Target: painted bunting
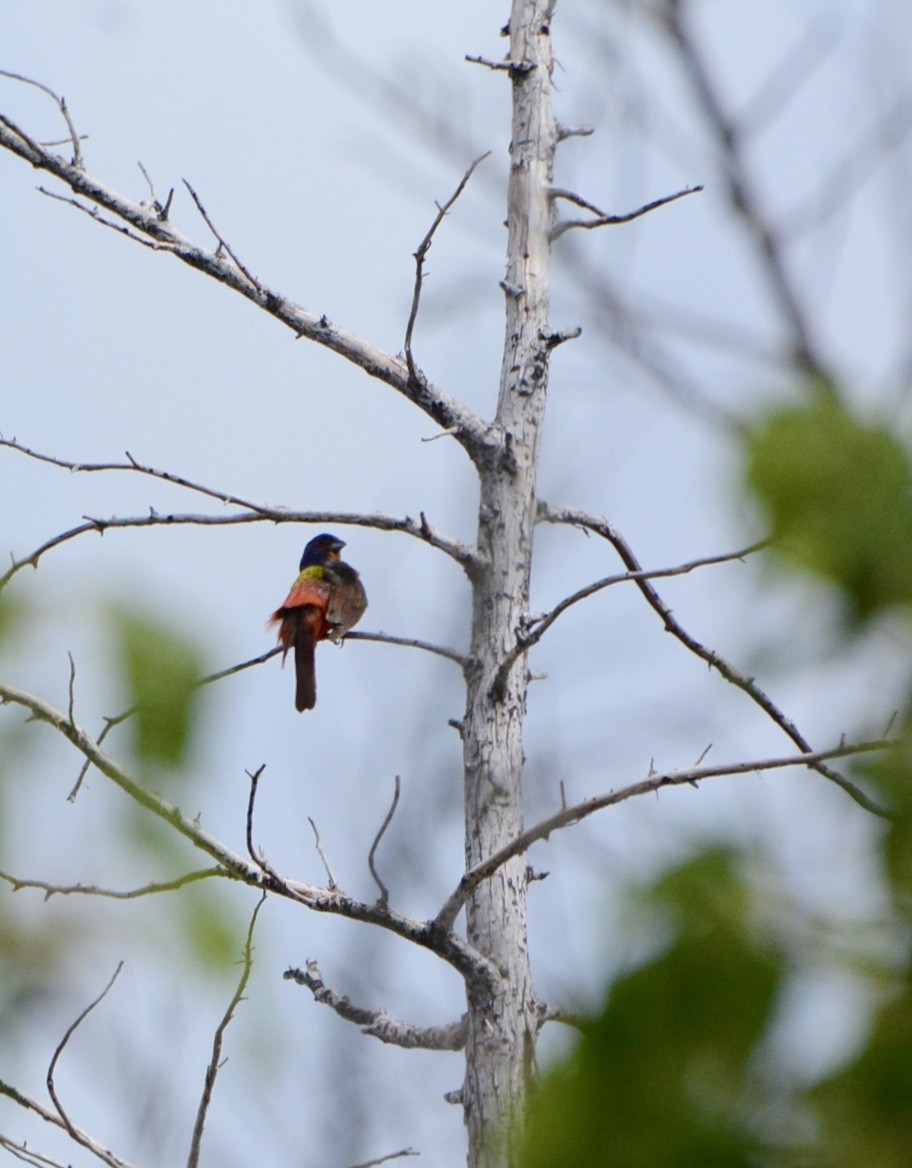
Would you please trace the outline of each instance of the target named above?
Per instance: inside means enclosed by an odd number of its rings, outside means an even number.
[[[278,639],[283,649],[283,663],[289,649],[294,648],[296,676],[296,708],[299,712],[314,708],[316,700],[316,685],[314,656],[316,642],[328,638],[337,642],[359,621],[367,606],[367,597],[357,571],[339,558],[345,543],[336,536],[324,533],[315,537],[306,545],[300,564],[300,572],[283,604],[273,613],[269,623],[279,624]]]

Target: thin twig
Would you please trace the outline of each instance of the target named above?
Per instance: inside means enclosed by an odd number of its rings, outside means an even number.
[[[61,1103],[57,1093],[54,1077],[56,1066],[70,1038],[83,1021],[107,995],[118,977],[123,967],[123,961],[120,961],[104,989],[79,1015],[67,1029],[53,1054],[47,1071],[46,1084],[50,1098],[67,1132],[74,1141],[101,1158],[113,1168],[121,1168],[123,1162],[111,1152],[101,1153],[95,1141],[90,1140],[73,1124]]]
[[[63,1131],[68,1131],[60,1117],[37,1100],[25,1094],[6,1082],[0,1080],[0,1095],[7,1097],[23,1109],[33,1113],[49,1124]],[[85,1132],[76,1129],[81,1137],[79,1143],[112,1168],[132,1168],[129,1163],[115,1156]]]
[[[310,823],[315,839],[315,847],[322,862],[327,876],[327,886],[329,890],[335,890],[338,886],[331,867],[323,847],[322,840],[316,824],[313,818],[308,815],[308,822]]]
[[[518,658],[538,642],[559,617],[571,607],[586,598],[613,585],[630,582],[638,583],[654,579],[675,577],[689,573],[699,568],[742,560],[766,546],[768,541],[761,541],[734,552],[699,558],[677,566],[665,569],[645,570],[640,569],[605,577],[578,590],[561,601],[549,612],[530,621],[530,630],[519,636],[515,646],[502,662],[493,684],[497,693],[501,690],[511,669]]]
[[[197,193],[187,180],[183,179],[185,185],[203,219],[218,242],[220,248],[226,252],[237,267],[257,290],[262,291],[261,285],[242,262],[215,226]]]
[[[0,75],[37,88],[52,98],[56,104],[66,123],[69,134],[69,140],[73,147],[73,165],[80,169],[84,169],[84,163],[80,143],[80,136],[77,132],[69,112],[65,99],[57,94],[47,86],[36,80],[14,72],[0,69]]]
[[[418,312],[424,277],[424,262],[433,240],[434,235],[446,215],[461,195],[475,170],[491,153],[488,151],[476,158],[471,164],[463,176],[455,191],[443,205],[438,205],[438,212],[433,221],[431,226],[414,253],[416,269],[413,296],[405,334],[404,350],[410,378],[417,379],[419,375],[412,352],[412,335]]]
[[[86,517],[86,523],[55,536],[22,560],[13,560],[11,569],[0,578],[1,589],[17,571],[27,566],[35,567],[45,552],[74,537],[92,531],[102,534],[109,528],[156,525],[205,524],[234,524],[265,520],[276,523],[317,524],[327,523],[399,532],[410,535],[449,555],[469,573],[477,567],[477,555],[473,550],[435,529],[422,512],[417,520],[408,515],[401,519],[383,514],[322,511],[298,512],[256,503],[229,492],[210,487],[169,471],[143,464],[126,451],[126,462],[87,463],[51,456],[26,446],[14,438],[8,439],[0,435],[0,445],[37,461],[76,473],[128,472],[143,475],[207,497],[223,504],[239,506],[251,513],[226,516],[159,514],[153,511],[146,517],[108,520]]]
[[[388,890],[378,873],[374,863],[374,859],[378,846],[391,822],[397,808],[400,796],[401,784],[400,776],[396,775],[394,782],[394,795],[389,809],[377,833],[369,852],[368,859],[368,866],[380,892],[378,905],[383,908],[387,908],[389,896]]]
[[[0,1134],[0,1148],[7,1150],[13,1157],[36,1168],[69,1168],[69,1166],[60,1161],[45,1156],[31,1149],[24,1143],[20,1144]]]
[[[574,228],[591,229],[609,225],[625,224],[635,220],[659,208],[691,194],[704,191],[703,185],[697,185],[679,190],[673,194],[656,199],[631,212],[618,215],[607,214],[574,192],[560,188],[552,189],[551,194],[552,199],[564,199],[592,212],[595,217],[587,220],[566,220],[557,224],[550,233],[550,239],[552,243],[566,232]]]
[[[76,198],[59,194],[39,185],[37,191],[49,198],[71,206],[83,213],[101,225],[153,251],[164,252],[175,252],[175,245],[145,238],[124,224],[109,219],[101,214],[97,206],[87,206]]]
[[[666,630],[694,654],[714,669],[731,684],[744,691],[791,740],[805,754],[814,754],[809,742],[795,725],[757,683],[755,679],[744,674],[714,650],[708,648],[685,630],[648,579],[634,578],[634,582],[649,605],[661,619]],[[635,574],[642,571],[639,561],[626,541],[606,519],[573,509],[558,507],[539,502],[538,521],[566,524],[596,533],[612,544],[623,563]],[[888,814],[856,785],[820,761],[813,769],[841,788],[859,805],[880,817]]]
[[[211,1102],[214,1087],[221,1065],[221,1054],[224,1035],[233,1018],[238,1005],[244,1000],[244,993],[251,973],[253,960],[253,938],[257,917],[266,899],[265,891],[260,898],[252,913],[242,957],[242,973],[225,1013],[214,1034],[211,1057],[206,1072],[203,1090],[199,1105],[187,1162],[187,1168],[197,1168],[205,1122]]]
[[[154,882],[136,889],[121,891],[103,888],[96,885],[57,885],[42,881],[19,878],[0,870],[0,879],[10,885],[14,892],[24,889],[39,890],[45,892],[45,901],[56,895],[82,895],[123,900],[130,900],[160,893],[180,890],[189,884],[202,880],[215,877],[229,877],[230,874],[220,867],[212,867],[206,869],[196,870],[170,881]]]
[[[253,836],[254,810],[259,781],[265,769],[264,763],[254,772],[245,771],[250,781],[250,788],[246,816],[246,825],[245,836],[248,853],[253,861],[264,875],[268,877],[274,882],[284,886],[285,883],[268,862],[262,852],[254,848]]]
[[[464,875],[435,918],[435,924],[444,929],[450,929],[464,904],[474,889],[512,858],[525,852],[532,843],[548,838],[553,832],[574,824],[603,809],[669,786],[692,785],[711,778],[797,767],[816,769],[826,760],[892,749],[898,744],[897,740],[879,739],[874,741],[840,745],[832,749],[782,757],[746,761],[707,767],[698,766],[672,772],[656,773],[651,769],[647,779],[561,809],[553,815],[524,832]],[[886,818],[892,818],[891,813],[879,808],[877,813]]]

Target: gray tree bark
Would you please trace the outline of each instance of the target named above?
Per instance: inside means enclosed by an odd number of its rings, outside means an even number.
[[[514,0],[510,22],[509,71],[514,95],[508,197],[508,255],[505,281],[506,332],[498,402],[489,457],[479,463],[481,486],[477,545],[483,563],[474,580],[472,633],[464,733],[467,871],[522,833],[523,728],[528,677],[525,654],[518,657],[503,677],[502,664],[515,647],[528,611],[538,456],[548,381],[551,184],[557,132],[551,108],[552,53],[549,24],[555,0]],[[464,1108],[469,1132],[469,1168],[503,1168],[516,1160],[516,1124],[522,1114],[536,1036],[537,1013],[527,945],[527,876],[524,856],[516,856],[477,888],[467,904],[467,940],[498,966],[502,978],[493,986],[469,986]]]

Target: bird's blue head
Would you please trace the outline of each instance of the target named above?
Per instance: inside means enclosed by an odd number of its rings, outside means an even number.
[[[338,560],[342,549],[346,546],[344,541],[331,534],[322,533],[309,541],[304,550],[299,566],[300,570],[310,566],[324,564],[329,561]]]

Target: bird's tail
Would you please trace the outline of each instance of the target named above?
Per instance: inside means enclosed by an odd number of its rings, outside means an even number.
[[[296,622],[294,645],[296,678],[296,709],[300,712],[314,708],[316,701],[315,648],[314,625],[303,612]]]

